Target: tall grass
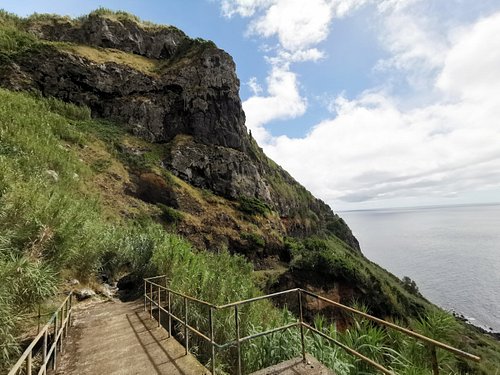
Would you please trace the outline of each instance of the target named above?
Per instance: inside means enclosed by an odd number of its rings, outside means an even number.
[[[110,274],[131,271],[138,277],[166,274],[171,288],[217,305],[253,297],[260,293],[252,281],[252,267],[243,257],[232,255],[225,249],[215,249],[211,252],[199,252],[181,237],[168,232],[160,225],[147,218],[108,218],[103,213],[98,195],[89,193],[85,183],[95,172],[78,157],[78,150],[91,140],[88,133],[104,125],[90,119],[90,110],[57,101],[0,89],[0,361],[5,367],[19,352],[17,337],[20,331],[19,320],[37,304],[55,293],[61,281],[61,271],[82,279],[90,279],[102,271]],[[366,321],[354,321],[346,331],[338,332],[334,324],[317,317],[314,326],[401,374],[429,374],[428,349],[414,340],[395,332],[382,329]],[[300,354],[300,333],[296,328],[259,338],[243,345],[245,371],[252,371]],[[295,267],[322,269],[328,264],[327,276],[334,272],[350,272],[361,280],[369,280],[377,269],[363,266],[360,259],[348,258],[344,250],[329,255],[322,243],[313,241],[305,244],[313,249],[308,255],[299,245],[295,250]],[[308,332],[305,337],[307,351],[340,374],[374,373],[372,369],[319,336]],[[240,311],[241,336],[256,333],[294,321],[293,315],[288,310],[279,310],[266,301],[243,306]],[[412,323],[414,329],[439,340],[457,343],[459,330],[450,316],[437,311],[426,315]],[[235,339],[235,323],[234,310],[228,309],[215,313],[215,339],[219,344]],[[190,324],[208,334],[208,310],[190,303]],[[218,354],[217,365],[220,370],[231,372],[234,368],[234,348]],[[440,363],[445,373],[459,373],[457,360],[442,351],[438,351]],[[203,341],[191,336],[192,348],[206,364],[209,360],[209,346]],[[182,317],[183,300],[173,298],[174,310]],[[112,139],[115,133],[105,133]],[[342,262],[350,262],[345,268]]]

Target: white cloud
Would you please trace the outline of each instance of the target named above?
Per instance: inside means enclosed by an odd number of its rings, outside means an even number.
[[[267,142],[270,136],[263,126],[264,124],[277,119],[287,119],[296,117],[301,115],[305,112],[307,105],[306,100],[300,96],[296,75],[292,72],[282,67],[273,67],[270,74],[267,78],[267,96],[262,96],[256,95],[243,102],[243,108],[246,114],[246,126],[251,130],[254,137],[258,142],[263,143]]]
[[[472,27],[461,30],[459,34],[455,35],[456,43],[451,51],[447,54],[444,67],[437,82],[437,87],[445,91],[467,99],[486,100],[500,96],[500,65],[498,57],[500,48],[500,13],[481,20]]]
[[[224,16],[229,18],[237,14],[243,17],[249,17],[253,15],[256,11],[273,3],[273,0],[221,0],[221,9]]]
[[[274,120],[295,118],[304,114],[307,107],[307,101],[300,93],[296,75],[291,69],[291,64],[308,61],[316,62],[326,57],[324,52],[315,46],[327,38],[333,17],[344,17],[349,11],[358,7],[368,0],[221,0],[221,7],[223,14],[227,17],[238,15],[242,17],[252,17],[248,29],[248,33],[259,36],[265,39],[277,36],[278,44],[272,48],[265,44],[261,45],[266,54],[265,58],[271,67],[269,75],[266,80],[267,84],[267,95],[262,95],[262,88],[254,77],[247,83],[254,95],[242,103],[247,117],[246,124],[259,143],[269,142],[272,138],[263,126],[267,123]]]
[[[462,32],[445,53],[438,78],[433,79],[444,99],[434,104],[406,110],[398,107],[397,100],[384,92],[366,92],[354,101],[339,97],[334,104],[338,117],[320,123],[304,138],[294,139],[283,136],[264,146],[266,152],[316,194],[329,202],[339,199],[348,202],[358,202],[403,197],[437,197],[454,196],[472,189],[500,187],[500,127],[500,43],[497,37],[500,32],[500,12],[480,21]]]
[[[264,38],[277,38],[278,45],[266,51],[271,68],[265,96],[257,88],[254,95],[243,103],[247,118],[247,125],[268,155],[280,164],[315,194],[330,203],[340,200],[346,202],[364,202],[413,197],[418,201],[432,197],[456,197],[476,189],[500,189],[500,149],[497,145],[500,135],[500,13],[491,15],[467,27],[457,27],[458,21],[446,19],[447,14],[431,11],[429,0],[313,0],[309,1],[287,0],[252,1],[242,0],[225,0],[228,15],[251,17],[249,32]],[[297,76],[292,69],[292,64],[305,61],[320,61],[325,55],[319,44],[327,38],[331,24],[337,18],[345,17],[365,4],[371,4],[380,44],[390,55],[376,65],[391,79],[403,77],[409,84],[405,100],[389,90],[371,89],[351,100],[341,96],[329,101],[328,109],[337,116],[317,124],[304,138],[272,137],[264,126],[270,121],[301,116],[307,110],[307,100],[301,96]],[[458,0],[455,6],[465,6]]]
[[[390,57],[378,62],[376,69],[389,71],[395,69],[403,72],[408,83],[414,88],[425,88],[433,80],[436,70],[440,69],[449,46],[447,35],[448,30],[444,27],[442,18],[429,13],[424,1],[416,0],[411,1],[393,0],[387,0],[378,5],[382,26],[380,30],[380,44],[390,53]]]
[[[311,49],[299,50],[292,53],[284,50],[278,50],[277,55],[268,59],[271,64],[276,65],[280,64],[284,65],[288,65],[293,62],[318,61],[325,57],[325,53],[317,48],[309,48]]]
[[[247,84],[254,95],[256,96],[262,93],[263,90],[256,77],[251,77],[247,83]]]
[[[292,52],[303,50],[322,41],[327,37],[329,24],[333,15],[333,10],[331,5],[328,1],[322,0],[277,0],[260,16],[250,23],[249,32],[268,38],[277,35],[281,46],[286,50]]]

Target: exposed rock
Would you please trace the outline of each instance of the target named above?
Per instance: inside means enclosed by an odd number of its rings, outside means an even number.
[[[239,88],[239,81],[236,76],[234,63],[227,53],[209,44],[192,47],[197,51],[188,63],[176,64],[164,68],[160,75],[151,75],[129,67],[111,62],[100,64],[78,55],[48,47],[39,51],[27,53],[9,67],[5,67],[5,73],[0,80],[0,84],[12,89],[29,89],[34,86],[46,96],[53,96],[63,100],[90,107],[93,115],[111,119],[128,125],[133,133],[151,142],[166,142],[172,140],[177,134],[188,134],[193,136],[198,142],[223,146],[244,151],[248,148],[249,141],[244,124],[245,119],[238,94]]]
[[[179,142],[173,146],[169,157],[164,164],[179,177],[193,185],[202,188],[209,189],[220,195],[234,199],[240,196],[255,196],[267,201],[271,201],[271,195],[256,165],[245,153],[229,148],[217,146],[210,146],[190,141]]]
[[[95,291],[89,288],[85,288],[75,292],[76,296],[78,300],[82,300],[90,298],[96,295]]]
[[[152,71],[133,64],[134,56],[122,63],[97,61],[74,48],[66,49],[56,45],[42,45],[8,59],[0,71],[0,85],[13,89],[38,90],[44,95],[90,107],[93,116],[114,120],[126,126],[135,134],[150,142],[169,143],[163,165],[181,178],[197,187],[209,189],[218,194],[231,199],[246,196],[264,201],[280,215],[288,235],[299,237],[322,233],[334,234],[359,251],[359,245],[346,224],[323,202],[315,198],[285,171],[267,158],[248,133],[244,123],[245,117],[239,96],[239,82],[232,57],[209,42],[191,39],[174,27],[145,27],[132,19],[120,19],[94,14],[78,21],[56,16],[52,21],[27,23],[27,30],[43,39],[77,43],[102,48],[112,48],[147,58],[156,68]],[[143,175],[138,170],[135,194],[145,201],[177,207],[176,198],[167,184],[153,175]],[[142,150],[124,150],[138,153]]]
[[[53,170],[48,170],[46,171],[47,175],[49,175],[56,183],[59,179],[59,176],[57,172]]]
[[[189,39],[182,31],[174,27],[143,28],[135,21],[126,19],[120,20],[95,14],[78,21],[56,16],[51,22],[41,23],[35,22],[28,24],[28,30],[42,39],[80,43],[98,47],[113,48],[157,59],[172,57],[182,43]]]
[[[108,284],[107,283],[103,283],[99,289],[99,294],[105,296],[103,297],[111,298],[116,294],[117,290],[116,286],[115,289]]]

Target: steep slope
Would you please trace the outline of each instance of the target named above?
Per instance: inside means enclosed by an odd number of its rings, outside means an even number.
[[[104,142],[109,152],[120,157],[126,167],[106,177],[101,176],[99,182],[109,199],[105,204],[112,211],[119,211],[134,197],[154,206],[162,213],[156,218],[187,238],[199,249],[213,250],[223,248],[246,255],[262,273],[259,277],[266,288],[277,288],[293,285],[314,286],[345,302],[355,299],[371,307],[373,312],[382,316],[415,314],[424,310],[427,302],[405,290],[400,282],[371,263],[361,253],[357,241],[344,221],[323,202],[315,197],[266,156],[247,132],[239,95],[239,83],[232,58],[209,41],[191,39],[175,27],[146,24],[130,15],[100,10],[78,19],[47,15],[36,15],[23,20],[4,13],[0,18],[3,31],[0,76],[0,85],[12,90],[32,92],[90,108],[92,117],[109,120],[107,125],[88,129]],[[88,149],[86,157],[94,169],[107,172],[110,161],[101,154]]]
[[[279,214],[287,234],[297,236],[316,234],[334,234],[359,252],[359,245],[347,226],[326,204],[315,198],[286,172],[266,157],[247,132],[244,123],[245,119],[238,93],[239,83],[232,58],[209,41],[191,39],[174,27],[146,25],[129,16],[98,12],[77,20],[51,16],[38,16],[20,22],[14,27],[34,37],[22,48],[14,48],[9,55],[4,54],[0,85],[15,90],[37,90],[45,96],[50,96],[90,108],[94,117],[106,118],[124,125],[134,134],[152,143],[166,145],[163,160],[164,166],[185,181],[197,187],[208,189],[221,196],[232,199],[243,197],[255,198],[262,201]],[[176,137],[180,135],[187,136],[180,143]]]

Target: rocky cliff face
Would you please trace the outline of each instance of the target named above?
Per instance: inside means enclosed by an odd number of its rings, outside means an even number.
[[[325,232],[336,235],[358,251],[359,245],[347,226],[326,204],[316,199],[287,173],[267,158],[247,133],[244,114],[239,97],[239,82],[231,56],[219,49],[211,42],[191,39],[174,27],[144,25],[132,19],[93,14],[78,20],[56,18],[28,21],[23,26],[24,30],[46,42],[9,57],[0,72],[0,85],[15,90],[37,90],[45,96],[52,96],[66,101],[88,106],[94,116],[125,124],[131,132],[150,142],[167,144],[163,166],[193,186],[212,190],[219,195],[232,199],[242,196],[254,197],[266,203],[280,215],[288,235],[302,236]]]
[[[154,71],[144,71],[131,64],[119,64],[112,61],[99,63],[86,56],[57,44],[25,54],[16,62],[22,72],[30,78],[28,85],[35,87],[45,95],[89,106],[95,116],[112,119],[129,125],[133,132],[152,142],[168,142],[178,134],[190,134],[200,143],[219,145],[245,151],[249,145],[244,124],[245,119],[238,93],[239,81],[235,73],[235,65],[231,57],[210,42],[189,39],[180,31],[172,27],[145,29],[132,20],[124,22],[105,17],[93,15],[80,22],[55,20],[45,23],[27,23],[26,29],[41,39],[68,42],[100,48],[111,48],[148,58],[155,67]]]

